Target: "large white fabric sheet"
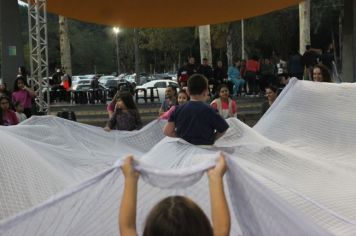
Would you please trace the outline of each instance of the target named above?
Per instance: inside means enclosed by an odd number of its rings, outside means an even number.
[[[146,215],[155,203],[169,195],[184,195],[194,199],[210,216],[209,191],[205,170],[213,166],[218,152],[225,151],[229,169],[225,179],[225,186],[232,217],[232,235],[356,235],[356,172],[355,149],[356,127],[355,84],[329,84],[292,80],[271,108],[253,129],[234,119],[229,119],[230,128],[225,136],[210,147],[202,147],[191,145],[179,139],[165,138],[162,133],[163,121],[154,121],[139,131],[106,133],[102,129],[53,117],[34,117],[18,126],[0,128],[0,235],[118,235],[118,212],[123,186],[123,177],[120,170],[121,158],[132,153],[138,162],[136,168],[143,174],[139,184],[138,209],[138,231],[142,232]]]

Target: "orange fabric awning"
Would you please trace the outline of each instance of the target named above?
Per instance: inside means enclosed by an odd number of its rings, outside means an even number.
[[[302,0],[217,0],[215,1],[209,0],[115,0],[47,0],[47,8],[49,12],[65,16],[70,18],[88,22],[115,26],[145,28],[166,27],[179,27],[203,25],[220,23],[244,19],[259,15],[298,4]]]

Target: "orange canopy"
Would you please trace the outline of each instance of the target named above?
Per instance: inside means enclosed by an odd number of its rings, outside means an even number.
[[[298,4],[302,0],[203,0],[100,0],[47,0],[47,8],[49,12],[65,16],[70,18],[88,22],[115,26],[145,28],[164,27],[176,27],[193,26],[220,23],[244,19],[270,12],[279,9]]]

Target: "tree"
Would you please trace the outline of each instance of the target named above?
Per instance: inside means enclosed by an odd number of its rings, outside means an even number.
[[[59,30],[60,46],[60,50],[61,64],[67,74],[72,75],[71,57],[71,53],[69,35],[68,26],[68,22],[66,18],[62,16],[59,16]]]
[[[207,58],[210,63],[212,63],[212,55],[211,42],[210,29],[210,25],[206,25],[202,26],[199,26],[199,33],[200,51],[200,59]]]
[[[300,28],[299,33],[300,37],[299,42],[300,44],[299,51],[302,55],[305,51],[305,49],[306,45],[310,45],[311,44],[310,33],[310,0],[305,0],[299,4],[299,26]]]

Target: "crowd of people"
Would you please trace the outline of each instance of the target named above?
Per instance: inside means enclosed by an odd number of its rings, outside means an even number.
[[[7,84],[3,81],[0,81],[0,125],[6,126],[15,125],[23,121],[28,118],[32,116],[32,108],[33,100],[36,95],[33,89],[30,88],[27,82],[27,75],[26,71],[23,67],[19,67],[17,78],[15,80],[12,91],[9,91]]]
[[[310,54],[314,56],[318,55],[308,45],[306,53],[297,60],[295,55],[291,55],[288,68],[273,63],[271,58],[267,58],[260,60],[256,57],[246,60],[235,60],[234,65],[226,69],[223,65],[222,61],[218,61],[215,69],[211,67],[208,60],[204,57],[200,66],[196,66],[194,57],[190,57],[185,65],[178,70],[178,77],[179,87],[167,87],[165,91],[165,99],[162,104],[159,111],[160,118],[170,121],[183,109],[191,109],[194,115],[199,108],[193,107],[196,95],[204,103],[210,101],[210,106],[216,111],[218,115],[224,119],[237,116],[238,107],[236,102],[239,97],[244,95],[265,96],[267,101],[262,104],[260,115],[264,114],[276,99],[281,90],[287,85],[290,78],[295,75],[299,79],[303,79],[304,67],[306,76],[310,74],[308,66],[313,65],[310,69],[311,75],[311,79],[316,82],[332,82],[330,68],[323,64],[322,61],[315,58],[315,64],[311,63]],[[201,130],[202,121],[208,118],[214,120],[213,116],[205,116],[198,119],[196,118],[200,122],[189,124],[187,121],[179,122],[165,131],[168,136],[173,136],[178,127],[197,127]],[[140,125],[135,125],[130,128],[122,126],[114,128],[113,115],[119,105],[116,100],[117,95],[108,107],[109,116],[110,120],[105,130],[113,129],[126,130],[131,130],[132,127],[140,127]],[[194,89],[190,92],[189,85],[190,78],[196,78],[200,76],[204,77],[207,82],[206,90],[199,90],[199,93],[206,92],[206,94],[195,94]],[[133,114],[140,116],[135,107]],[[116,112],[114,116],[122,116],[121,112]],[[137,118],[132,117],[131,120],[137,123]],[[184,131],[180,135],[185,136]],[[211,137],[209,137],[209,143],[211,143]],[[303,71],[298,71],[298,68]]]

